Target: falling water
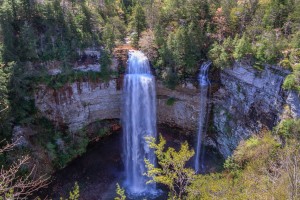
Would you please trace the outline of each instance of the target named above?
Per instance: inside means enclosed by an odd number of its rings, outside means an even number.
[[[206,132],[206,128],[207,122],[206,124],[207,114],[207,109],[208,91],[210,84],[210,82],[208,78],[208,71],[211,64],[211,62],[209,61],[202,64],[200,69],[200,73],[198,78],[200,89],[200,102],[199,121],[199,125],[198,129],[197,142],[195,160],[195,171],[200,173],[201,169],[204,169],[203,158],[203,151],[201,147],[202,145],[202,139]]]
[[[146,171],[144,159],[148,159],[151,163],[155,163],[155,157],[154,152],[150,149],[145,141],[145,136],[151,136],[156,138],[156,103],[155,80],[151,73],[148,59],[141,51],[130,51],[129,56],[127,72],[124,79],[124,94],[123,123],[124,137],[123,135],[124,158],[127,191],[134,195],[139,195],[153,191],[156,185],[152,184],[145,184],[149,180],[143,175]]]

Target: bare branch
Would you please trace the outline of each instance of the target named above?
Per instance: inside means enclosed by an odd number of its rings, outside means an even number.
[[[22,176],[18,175],[19,170],[20,172],[21,167],[25,166],[29,164],[30,156],[24,156],[15,162],[7,169],[3,166],[1,167],[0,174],[0,197],[3,197],[5,199],[6,195],[8,195],[14,199],[23,199],[31,195],[36,191],[48,185],[49,183],[49,177],[43,176],[37,177],[36,178],[34,174],[35,170],[35,165],[27,175]],[[12,143],[8,143],[0,150],[0,154],[11,150],[17,145],[18,139]]]

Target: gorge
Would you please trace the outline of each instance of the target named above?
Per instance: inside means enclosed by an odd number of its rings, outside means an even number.
[[[251,68],[251,66],[240,63],[236,63],[232,69],[227,69],[222,72],[213,71],[209,73],[212,87],[212,112],[206,137],[204,143],[218,149],[224,157],[229,156],[241,140],[245,139],[257,132],[263,127],[273,127],[276,123],[283,111],[284,105],[288,105],[292,108],[292,115],[296,117],[299,116],[297,107],[298,97],[288,92],[283,91],[281,87],[284,77],[289,73],[277,67],[268,65],[261,71]],[[121,106],[122,92],[118,87],[118,79],[113,79],[106,83],[92,82],[78,82],[70,83],[57,90],[49,88],[44,85],[40,85],[35,93],[35,97],[36,107],[41,111],[44,116],[58,124],[65,126],[71,131],[76,131],[97,120],[114,119],[120,119],[121,113]],[[184,134],[191,135],[195,134],[198,129],[198,121],[200,104],[199,97],[200,90],[197,87],[197,78],[180,85],[173,90],[166,87],[158,80],[156,84],[157,98],[157,110],[158,124],[165,124],[183,129]],[[239,116],[235,124],[233,116]],[[171,105],[167,103],[170,99],[174,100]],[[211,131],[213,125],[214,132],[213,135]],[[267,96],[271,98],[262,98]]]
[[[188,199],[300,199],[300,95],[300,0],[211,1],[207,0],[86,0],[1,0],[0,8],[0,199],[53,199],[86,200]]]
[[[156,84],[157,96],[156,94],[158,124],[165,125],[179,129],[180,134],[191,136],[195,138],[199,125],[199,117],[201,113],[201,98],[200,87],[204,82],[208,83],[208,76],[211,80],[211,110],[209,115],[207,131],[203,138],[203,144],[208,147],[213,148],[225,158],[231,155],[239,143],[264,129],[274,127],[284,111],[284,104],[294,108],[291,114],[297,118],[297,103],[291,103],[299,100],[294,96],[293,102],[291,99],[291,93],[285,92],[281,89],[281,85],[285,76],[288,72],[273,66],[266,66],[263,70],[259,71],[241,63],[236,63],[232,69],[226,69],[218,75],[219,72],[214,70],[208,73],[205,69],[200,77],[202,81],[198,86],[197,79],[178,86],[173,90],[166,87],[159,81]],[[123,102],[122,91],[117,87],[118,79],[113,79],[106,83],[81,82],[71,83],[59,90],[54,90],[41,85],[37,91],[36,96],[36,106],[44,113],[46,117],[58,124],[69,127],[71,131],[76,131],[92,122],[96,120],[121,119]],[[126,74],[124,79],[125,83],[123,90],[129,94],[129,88],[132,92],[132,87],[126,88]],[[171,99],[175,101],[172,104],[168,103]],[[143,108],[131,108],[130,111]],[[150,119],[150,124],[154,122],[154,119]],[[210,159],[210,155],[206,154],[207,159]],[[143,121],[143,116],[138,118]],[[129,102],[128,105],[136,105]],[[148,91],[140,89],[138,91]],[[268,94],[270,98],[265,98]],[[153,113],[155,109],[150,109]],[[126,112],[127,115],[132,112]],[[144,144],[138,144],[142,147]],[[153,96],[154,92],[150,92]],[[146,71],[150,72],[148,68]]]

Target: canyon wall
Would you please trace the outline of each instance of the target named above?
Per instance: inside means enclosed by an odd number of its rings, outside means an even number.
[[[35,104],[42,115],[49,119],[57,125],[68,128],[72,132],[77,131],[89,124],[97,120],[112,119],[119,119],[121,115],[121,108],[122,90],[119,90],[117,86],[117,80],[113,79],[106,83],[100,82],[76,82],[68,84],[59,89],[54,89],[50,88],[45,85],[40,85],[36,88],[35,97]],[[188,131],[193,131],[197,129],[197,124],[199,107],[198,90],[190,84],[178,87],[174,90],[167,89],[162,83],[158,82],[157,85],[157,107],[158,123],[164,124],[185,129]],[[168,104],[168,100],[173,99],[172,104]]]
[[[210,140],[210,144],[216,147],[224,157],[231,155],[233,151],[237,146],[241,140],[249,138],[252,134],[256,134],[264,128],[272,129],[278,122],[283,111],[286,100],[287,93],[281,89],[284,78],[288,72],[273,66],[266,66],[262,69],[255,69],[251,66],[243,65],[239,63],[235,63],[233,67],[222,71],[220,75],[220,89],[212,96],[214,133]]]
[[[210,119],[207,136],[204,140],[206,144],[215,148],[225,157],[230,156],[241,140],[248,138],[253,134],[259,133],[264,127],[270,129],[275,126],[284,110],[285,105],[289,105],[291,111],[291,115],[296,118],[300,116],[300,100],[298,95],[294,92],[283,91],[281,88],[284,78],[289,72],[273,66],[266,66],[261,69],[255,69],[249,66],[236,63],[232,68],[224,70],[218,74],[217,83],[212,83],[217,86],[212,94],[210,100]],[[122,102],[122,91],[117,83],[121,80],[113,79],[106,83],[101,81],[91,82],[76,82],[68,84],[61,88],[56,90],[43,85],[38,86],[35,93],[35,102],[36,106],[41,113],[57,125],[66,127],[72,132],[77,131],[89,124],[98,120],[111,119],[120,119]],[[170,126],[182,129],[184,133],[192,135],[197,133],[199,112],[199,89],[195,79],[193,84],[190,82],[177,86],[174,90],[168,89],[159,81],[157,81],[157,115],[159,124],[166,124]],[[209,76],[216,76],[214,73]]]
[[[189,83],[183,84],[177,87],[173,90],[169,89],[160,82],[157,82],[157,114],[158,122],[162,124],[166,124],[172,127],[176,127],[180,128],[184,130],[185,134],[195,134],[197,130],[198,125],[199,111],[199,104],[200,106],[199,97],[199,91],[193,84]]]
[[[50,88],[45,85],[39,85],[36,90],[35,95],[35,104],[41,114],[52,121],[57,125],[68,128],[72,132],[77,131],[89,124],[98,120],[111,119],[116,119],[120,118],[121,100],[121,90],[117,90],[117,80],[113,79],[108,82],[103,82],[99,81],[93,82],[78,82],[70,83],[57,90]]]

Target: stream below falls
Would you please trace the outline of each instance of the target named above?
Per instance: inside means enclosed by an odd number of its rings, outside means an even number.
[[[89,145],[86,153],[72,161],[67,167],[58,171],[53,175],[51,184],[47,188],[43,189],[36,194],[44,199],[50,199],[57,200],[61,197],[67,198],[74,185],[75,182],[78,182],[80,189],[80,200],[113,200],[116,195],[115,191],[116,189],[116,183],[118,183],[122,186],[125,179],[124,174],[124,165],[122,159],[122,134],[120,130],[108,136],[95,143]],[[181,143],[187,140],[192,148],[194,143],[192,138],[179,133],[181,131],[164,125],[160,125],[158,128],[158,133],[161,133],[167,141],[167,146],[171,146],[177,149],[179,148]],[[220,170],[223,162],[221,156],[211,149],[206,149],[205,158],[205,164],[206,172],[214,172]],[[163,191],[162,195],[156,198],[160,200],[167,199],[167,192],[164,187],[160,189]],[[189,164],[187,166],[193,168],[193,158]]]

